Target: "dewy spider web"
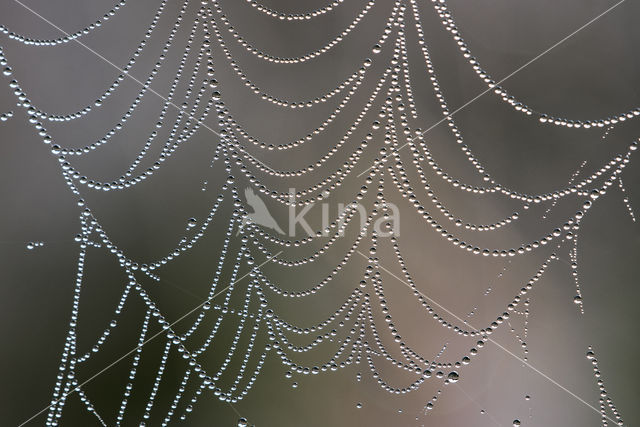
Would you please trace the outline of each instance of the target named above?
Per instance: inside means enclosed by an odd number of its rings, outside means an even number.
[[[309,99],[283,99],[256,85],[236,58],[241,50],[266,63],[296,65],[312,61],[340,44],[364,24],[364,18],[379,3],[367,1],[344,29],[327,43],[295,57],[282,57],[266,52],[238,31],[218,0],[181,1],[160,55],[146,78],[139,80],[141,88],[119,120],[103,136],[80,147],[66,146],[47,129],[48,123],[67,124],[95,114],[122,88],[166,12],[169,1],[161,0],[142,39],[114,81],[92,98],[96,100],[75,112],[51,112],[35,104],[10,67],[11,59],[0,49],[0,58],[9,85],[32,126],[57,159],[69,190],[77,197],[81,230],[76,237],[79,249],[70,323],[46,419],[47,425],[59,425],[68,400],[77,397],[101,425],[128,424],[127,409],[143,356],[142,347],[157,336],[164,344],[141,421],[165,425],[188,418],[205,394],[234,405],[249,393],[271,353],[289,370],[287,376],[340,370],[354,364],[364,364],[383,390],[395,394],[414,392],[426,383],[455,384],[500,329],[508,327],[522,347],[522,361],[528,365],[527,335],[532,292],[552,264],[563,260],[559,252],[568,249],[576,292],[574,302],[581,311],[584,305],[578,273],[578,240],[581,224],[591,208],[613,187],[625,192],[622,175],[638,145],[635,140],[623,151],[593,167],[583,162],[566,183],[545,194],[530,194],[512,189],[495,179],[466,144],[447,103],[430,54],[417,0],[395,0],[368,58],[339,84]],[[192,237],[183,239],[160,259],[143,262],[135,260],[119,247],[82,197],[81,191],[124,191],[150,179],[199,132],[214,132],[218,137],[211,166],[224,168],[228,176],[203,222],[189,221]],[[521,280],[521,290],[487,324],[476,324],[473,311],[463,320],[425,295],[409,270],[399,239],[391,234],[390,198],[396,191],[414,207],[417,215],[443,239],[435,244],[451,245],[479,257],[515,258],[543,252],[545,258],[533,276]],[[464,239],[455,228],[485,234],[528,220],[540,221],[529,212],[510,212],[488,224],[476,224],[445,206],[439,190],[442,186],[475,195],[497,196],[546,207],[545,218],[561,199],[577,200],[578,211],[547,229],[541,236],[510,247],[486,247]],[[143,283],[144,276],[161,283],[161,267],[191,252],[212,226],[226,230],[207,298],[193,310],[194,316],[171,321]],[[137,297],[147,306],[124,389],[117,413],[104,413],[77,376],[77,368],[96,356],[118,327],[126,302]],[[332,101],[337,106],[305,135],[287,142],[269,142],[249,131],[224,102],[231,96],[217,80],[215,65],[230,68],[257,97],[279,109],[306,110]],[[108,181],[74,167],[74,159],[96,153],[121,133],[149,91],[158,95],[151,87],[173,47],[183,51],[161,109],[141,150],[128,167]],[[284,207],[304,207],[327,199],[350,179],[359,184],[345,210],[304,239],[289,240],[255,223],[242,221],[248,213],[238,183],[246,181],[252,190]],[[81,291],[85,284],[84,271],[91,246],[113,253],[128,279],[111,319],[89,351],[77,347]],[[446,360],[446,342],[437,356],[426,355],[403,339],[384,294],[387,279],[392,287],[404,282],[428,316],[463,339],[471,337],[475,343],[463,356]],[[478,186],[443,169],[425,133],[412,80],[427,78],[450,133],[483,183]],[[366,266],[360,280],[336,310],[312,326],[291,324],[270,301],[270,295],[288,298],[313,298],[334,280],[340,271],[351,267],[355,254],[365,258]],[[445,1],[433,1],[434,9],[477,75],[497,95],[517,111],[538,118],[540,122],[575,129],[609,127],[640,115],[638,108],[604,119],[581,120],[557,117],[537,110],[514,98],[485,71],[464,42]],[[301,290],[288,288],[263,269],[262,259],[288,270],[323,259],[355,221],[357,203],[366,203],[370,209],[353,241],[329,274]],[[123,0],[91,25],[60,38],[44,40],[13,33],[7,26],[0,26],[8,42],[46,48],[79,41],[127,10]],[[324,152],[306,167],[279,171],[261,159],[263,153],[300,149],[313,143]],[[182,379],[167,407],[159,407],[156,400],[169,361],[172,351],[183,357]],[[202,356],[218,350],[213,343],[230,317],[239,319],[230,349],[217,369],[202,366]],[[314,12],[291,14],[277,11],[252,0],[246,1],[256,12],[284,21],[308,21],[337,11],[344,1],[337,0]],[[624,423],[604,385],[592,347],[586,357],[592,361],[601,395],[599,409],[603,425]],[[324,148],[321,142],[327,128],[360,100],[366,101],[335,146]],[[379,365],[385,362],[414,376],[408,383],[398,385],[383,376]],[[307,365],[299,356],[331,342],[336,350],[328,359]],[[297,189],[297,179],[325,168],[324,179]],[[409,37],[417,39],[420,68],[410,66]],[[320,241],[310,255],[281,255],[289,248],[303,248]],[[425,404],[425,412],[432,410],[445,390],[444,386]],[[291,194],[270,183],[279,180],[298,190]],[[315,336],[308,344],[297,345],[295,336]],[[375,319],[382,312],[391,340]],[[212,112],[218,117],[215,130],[206,124]],[[229,218],[222,217],[225,203],[235,208]],[[181,45],[176,36],[187,27],[187,41]],[[234,308],[231,297],[241,293],[242,304]],[[625,195],[626,208],[635,221],[630,199]],[[346,159],[337,167],[328,165],[341,155]],[[150,336],[150,328],[157,324],[163,332]],[[1,114],[3,122],[14,117],[13,111]],[[392,258],[377,256],[391,247]],[[387,269],[399,266],[401,278]],[[158,156],[151,157],[155,146],[161,147]],[[373,166],[364,160],[373,152]],[[513,319],[523,319],[519,331]],[[400,151],[407,146],[409,161]],[[361,133],[365,135],[360,143],[353,141]],[[246,346],[238,345],[248,335]],[[449,220],[455,231],[446,229]],[[374,87],[365,94],[368,83]]]

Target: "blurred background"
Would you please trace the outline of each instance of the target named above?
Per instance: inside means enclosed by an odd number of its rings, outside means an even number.
[[[584,315],[576,304],[568,243],[556,251],[559,257],[530,293],[526,355],[516,335],[523,333],[523,317],[516,315],[491,336],[500,346],[488,342],[472,363],[457,370],[461,380],[451,385],[433,377],[414,392],[393,395],[379,387],[366,362],[318,375],[294,374],[290,379],[275,352],[270,352],[253,388],[242,401],[230,405],[205,392],[185,421],[174,415],[172,423],[199,426],[233,426],[243,417],[256,426],[511,426],[517,419],[525,426],[600,426],[599,391],[586,351],[593,345],[606,388],[628,426],[640,423],[637,321],[640,233],[623,200],[626,195],[634,209],[640,206],[640,171],[633,157],[623,176],[626,192],[615,186],[591,208],[579,231],[578,260]],[[64,114],[93,103],[120,73],[107,60],[120,67],[127,63],[158,8],[158,0],[139,0],[126,5],[100,27],[79,40],[104,58],[73,41],[53,47],[26,46],[0,34],[0,44],[13,71],[0,88],[0,113],[14,111],[13,117],[1,122],[0,321],[4,325],[0,369],[0,424],[20,425],[50,403],[69,322],[78,258],[81,207],[63,179],[57,158],[33,128],[8,83],[14,77],[39,109]],[[637,140],[639,123],[631,119],[610,129],[572,129],[546,125],[515,111],[492,94],[484,95],[454,115],[465,142],[496,181],[521,193],[543,194],[565,187],[583,162],[580,178],[590,175]],[[636,107],[640,103],[638,3],[626,1],[506,81],[502,86],[537,110],[575,119],[601,118]],[[112,241],[131,258],[142,263],[161,258],[197,229],[187,227],[191,217],[201,226],[227,178],[222,162],[210,164],[220,137],[201,127],[149,180],[123,191],[101,192],[80,185],[82,196]],[[497,318],[554,249],[555,245],[515,258],[479,257],[456,248],[432,230],[386,176],[385,195],[400,208],[400,248],[418,289],[460,318],[484,327]],[[394,4],[387,0],[377,2],[345,40],[318,58],[299,64],[272,64],[249,53],[225,30],[225,42],[249,80],[280,99],[311,99],[336,87],[368,58],[375,59],[362,86],[330,127],[303,147],[288,151],[247,149],[275,169],[298,169],[313,163],[335,145],[362,108],[392,56],[392,39],[374,58],[372,52]],[[493,77],[500,80],[616,3],[602,0],[565,1],[451,0],[448,5],[470,49]],[[548,203],[523,209],[523,203],[494,195],[479,195],[456,190],[428,169],[431,187],[448,209],[470,223],[488,224],[519,211],[522,220],[501,230],[481,233],[453,227],[428,200],[412,167],[407,168],[414,188],[436,220],[480,247],[511,248],[542,237],[580,209],[584,199],[573,195],[563,199],[547,214]],[[311,52],[338,36],[367,4],[362,0],[350,0],[325,15],[304,22],[275,19],[258,12],[246,1],[218,0],[231,25],[260,50],[285,58]],[[159,283],[140,274],[136,276],[170,323],[206,299],[234,205],[228,197],[202,239],[187,253],[158,270]],[[274,144],[289,142],[317,127],[337,105],[336,99],[305,111],[280,108],[264,101],[242,84],[215,39],[211,40],[218,89],[228,110],[249,133]],[[383,285],[392,318],[405,343],[427,358],[448,361],[460,360],[477,342],[444,328],[423,310],[409,288],[391,274],[382,274]],[[60,29],[72,33],[94,21],[113,6],[104,1],[7,0],[0,5],[0,22],[14,32],[39,39],[61,37]],[[89,350],[108,323],[128,279],[113,255],[103,248],[88,249],[79,313],[78,346],[81,353]],[[68,158],[81,173],[107,181],[115,180],[134,160],[153,131],[163,100],[147,91],[135,113],[110,143],[85,156]],[[417,1],[432,59],[450,109],[454,110],[486,89],[441,24],[429,1]],[[266,292],[270,307],[283,319],[301,327],[312,327],[334,313],[357,286],[368,261],[356,253],[330,284],[312,297],[290,299]],[[71,122],[46,122],[47,130],[61,147],[82,147],[100,138],[118,122],[141,88],[136,81],[127,78],[98,111]],[[358,232],[353,227],[314,263],[292,268],[269,263],[261,267],[273,282],[292,291],[305,290],[331,273],[350,248]],[[145,309],[140,297],[132,296],[107,344],[76,372],[81,383],[135,348]],[[407,43],[413,93],[420,117],[411,126],[427,129],[443,117],[421,57],[411,16],[407,16]],[[107,424],[113,426],[131,364],[131,355],[82,387]],[[443,170],[474,186],[483,184],[443,122],[425,136]],[[146,345],[123,425],[139,425],[166,340],[160,338]],[[361,132],[318,171],[286,180],[255,172],[264,185],[279,192],[309,187],[339,168],[365,134]],[[152,38],[130,74],[143,82],[156,62],[179,11],[178,2],[169,0]],[[184,21],[151,88],[166,97],[200,2],[188,6]],[[332,192],[327,201],[333,219],[340,203],[349,203],[366,179],[357,175],[369,167],[384,143],[379,133],[343,185]],[[172,351],[148,425],[160,425],[184,372],[184,361]],[[224,322],[214,344],[199,362],[215,371],[224,361],[236,331],[237,319]],[[99,425],[77,396],[70,395],[61,419],[61,425]],[[325,7],[326,0],[263,0],[266,7],[290,14]],[[376,368],[387,384],[403,388],[417,377],[379,357]],[[301,364],[318,365],[330,359],[343,332],[332,342],[293,357]],[[379,239],[379,263],[398,277],[403,277],[388,239]],[[276,221],[286,230],[288,208],[263,197]],[[293,260],[312,255],[323,241],[308,248],[287,248],[279,257]],[[374,315],[385,344],[401,357],[379,311]],[[237,373],[249,337],[244,333],[228,371]],[[234,165],[232,171],[241,196],[250,183]],[[317,206],[306,218],[314,230],[323,226]],[[244,283],[240,283],[229,305],[242,308]],[[192,69],[202,35],[198,36],[185,70]],[[174,102],[180,106],[186,86],[181,82]],[[375,180],[362,204],[372,206]],[[256,340],[258,348],[268,341],[264,327]],[[149,150],[151,160],[160,153],[160,141]],[[371,238],[365,238],[358,248],[367,254]],[[256,263],[267,260],[252,244]],[[217,130],[214,110],[205,123]],[[230,254],[236,254],[240,239],[232,239]],[[44,412],[28,425],[45,424]],[[226,269],[220,282],[226,286],[232,277]],[[43,242],[43,246],[28,250],[28,242]],[[537,372],[517,359],[526,356]],[[412,158],[408,149],[401,157],[409,165]],[[175,119],[176,111],[169,108],[167,122]],[[195,389],[190,383],[184,396],[191,396]],[[438,394],[432,411],[425,407]],[[383,97],[371,108],[375,115]],[[273,254],[281,249],[266,243]]]

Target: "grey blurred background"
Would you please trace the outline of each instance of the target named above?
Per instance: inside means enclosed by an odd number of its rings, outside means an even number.
[[[0,322],[4,325],[0,369],[0,425],[18,425],[49,404],[67,329],[77,260],[78,205],[62,179],[57,160],[32,129],[3,77],[0,112],[14,111],[14,118],[1,123]],[[273,352],[250,394],[233,408],[257,426],[510,426],[516,418],[526,426],[601,426],[600,415],[496,346],[489,343],[472,364],[460,370],[461,380],[450,386],[432,378],[416,392],[394,396],[380,389],[365,363],[323,375],[284,377],[285,369]],[[531,294],[528,346],[529,363],[597,408],[599,392],[585,351],[593,344],[607,389],[628,426],[640,422],[637,319],[640,234],[616,186],[589,212],[580,232],[579,259],[585,314],[581,316],[573,302],[575,290],[567,263],[555,262]],[[629,0],[508,80],[504,86],[534,108],[573,118],[604,117],[639,105],[638,4]],[[540,125],[487,94],[455,115],[469,147],[498,181],[521,192],[544,193],[564,187],[583,160],[589,175],[638,137],[638,121],[620,123],[603,139],[604,129],[574,130]],[[188,217],[203,220],[227,174],[219,167],[208,167],[218,137],[202,129],[148,181],[125,191],[103,193],[81,187],[84,198],[111,238],[133,259],[152,260],[162,256],[184,236]],[[550,253],[548,248],[512,261],[500,279],[506,259],[474,257],[452,247],[430,230],[389,182],[386,193],[401,208],[401,246],[411,272],[420,290],[462,318],[476,306],[473,324],[485,325],[496,317]],[[601,0],[565,1],[452,0],[449,4],[470,48],[495,78],[502,78],[615,3]],[[75,42],[52,48],[22,46],[2,34],[0,43],[16,77],[35,104],[48,111],[71,112],[92,102],[118,74],[114,68]],[[228,38],[228,45],[253,83],[284,99],[307,99],[336,86],[368,57],[392,5],[381,0],[346,40],[321,58],[299,65],[264,64]],[[260,15],[242,0],[219,0],[235,28],[258,47],[278,56],[294,56],[314,50],[343,31],[366,2],[351,0],[325,16],[306,22],[285,22]],[[472,196],[433,179],[431,184],[447,206],[471,222],[488,223],[519,210],[525,218],[504,232],[459,233],[482,246],[516,247],[556,227],[581,206],[582,199],[570,196],[558,204],[547,220],[540,220],[547,206],[535,206],[524,212],[520,203],[493,196]],[[314,128],[335,104],[320,106],[312,112],[288,111],[259,100],[237,80],[221,50],[214,46],[216,75],[225,104],[250,132],[276,144],[292,140]],[[216,222],[192,252],[160,270],[160,284],[139,278],[170,321],[205,299],[227,222]],[[475,339],[459,337],[427,317],[404,284],[383,274],[385,293],[403,340],[431,359],[448,343],[441,360],[456,360],[475,344]],[[103,330],[127,279],[112,255],[93,248],[88,255],[80,311],[79,347],[86,350]],[[110,181],[136,157],[153,125],[163,101],[148,92],[136,114],[114,141],[92,154],[70,161],[81,171]],[[431,53],[449,106],[454,109],[485,90],[439,24],[429,2],[419,1]],[[128,60],[159,2],[138,0],[81,41],[120,67]],[[366,261],[355,255],[349,268],[314,298],[289,300],[270,295],[270,305],[287,320],[308,327],[332,313],[357,284]],[[287,153],[252,151],[273,168],[304,167],[326,152],[354,118],[390,57],[387,45],[353,102],[331,128],[310,146]],[[101,136],[116,122],[140,88],[128,79],[98,112],[69,124],[46,124],[61,146],[82,146]],[[24,3],[66,31],[73,32],[93,21],[112,6],[109,1],[29,0]],[[128,302],[118,331],[92,361],[78,370],[79,380],[87,379],[134,347],[144,310],[138,298]],[[286,289],[302,289],[329,274],[350,246],[354,233],[348,234],[317,262],[294,270],[267,264],[265,271]],[[130,357],[90,382],[84,390],[111,426],[126,382]],[[412,31],[407,30],[414,94],[424,130],[441,118]],[[60,32],[12,0],[0,4],[0,22],[16,32],[39,38],[60,37]],[[479,183],[443,124],[429,132],[428,139],[443,168],[462,179]],[[125,425],[138,424],[164,343],[160,340],[147,345]],[[236,425],[239,415],[228,405],[206,394],[183,424],[201,426]],[[143,80],[153,65],[178,9],[171,0],[147,51],[131,74]],[[165,95],[198,3],[193,4],[153,89]],[[279,191],[311,185],[344,160],[348,147],[317,172],[293,182],[266,177],[264,182]],[[76,397],[70,396],[61,425],[98,425]],[[226,353],[236,327],[230,323],[202,363],[216,368]],[[264,0],[266,7],[295,13],[325,6],[323,1]],[[640,173],[634,158],[623,177],[632,207],[640,206]],[[177,358],[164,375],[168,387],[159,391],[158,405],[165,408],[182,375]],[[363,181],[353,176],[329,199],[333,206],[350,200]],[[403,387],[414,377],[379,360],[381,373],[392,385]],[[518,356],[524,355],[516,337],[503,327],[491,337]],[[381,264],[399,274],[389,244],[380,242]],[[321,363],[333,353],[329,345],[299,359],[310,364]],[[382,141],[376,140],[356,171],[365,170]],[[286,209],[267,202],[276,219],[286,225]],[[283,252],[288,259],[311,254],[308,248]],[[442,392],[432,412],[423,409],[439,388]],[[44,241],[44,247],[26,250],[29,241]],[[567,246],[557,252],[565,261],[569,258]],[[231,207],[228,203],[220,216],[228,219]],[[44,424],[45,414],[30,423]]]

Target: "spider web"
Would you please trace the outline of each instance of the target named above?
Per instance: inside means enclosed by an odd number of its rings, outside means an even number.
[[[176,5],[162,0],[152,14],[142,40],[124,64],[113,64],[118,76],[83,107],[71,112],[46,111],[12,68],[14,59],[0,50],[5,77],[27,120],[57,161],[68,189],[78,201],[77,270],[69,326],[46,418],[47,425],[59,425],[70,399],[78,399],[101,426],[135,422],[165,425],[187,420],[210,397],[232,405],[246,398],[261,375],[268,357],[281,362],[288,378],[320,375],[358,366],[357,382],[368,375],[386,392],[396,395],[417,394],[427,385],[434,387],[416,421],[428,415],[470,369],[482,369],[482,352],[495,343],[528,368],[544,375],[529,363],[528,330],[535,292],[555,264],[567,263],[574,291],[573,304],[579,314],[585,310],[579,271],[581,225],[591,210],[613,189],[623,192],[625,208],[632,220],[636,219],[622,179],[638,143],[629,140],[621,151],[566,171],[567,180],[542,195],[518,190],[495,176],[473,152],[446,96],[422,21],[429,5],[413,0],[397,0],[387,5],[365,1],[333,38],[294,56],[271,54],[237,30],[239,17],[227,14],[223,1],[181,1]],[[185,236],[155,259],[144,260],[127,252],[84,195],[124,192],[157,178],[195,137],[204,133],[212,137],[211,178],[198,177],[202,193],[210,203],[208,213],[188,219]],[[422,243],[411,236],[425,229],[430,245],[475,259],[468,266],[503,259],[495,282],[510,281],[511,299],[491,301],[492,316],[478,316],[479,306],[458,315],[429,295],[411,267]],[[332,81],[309,98],[280,95],[257,83],[262,77],[248,65],[250,59],[269,67],[306,67],[364,29],[369,13],[385,6],[386,14],[365,57],[345,76],[326,70]],[[512,96],[473,56],[444,1],[432,2],[437,16],[486,90],[534,125],[579,132],[603,128],[605,139],[619,125],[640,115],[638,108],[601,118],[582,120],[541,111]],[[124,278],[123,289],[114,306],[100,307],[110,317],[93,343],[79,345],[78,334],[84,315],[81,296],[91,281],[85,276],[92,254],[100,252],[114,257]],[[206,265],[213,268],[206,293],[191,309],[178,313],[156,294],[155,287],[170,285],[185,292],[186,283],[174,284],[163,272],[197,250],[214,233],[216,253],[208,253]],[[91,171],[83,160],[114,144],[149,98],[161,98],[161,111],[146,115],[148,136],[133,161],[119,172]],[[300,137],[270,142],[251,126],[232,98],[242,85],[264,106],[314,124]],[[318,203],[342,200],[345,207],[326,222],[313,221],[313,232],[301,239],[283,235],[275,227],[245,219],[257,213],[245,188],[274,213],[296,212]],[[452,332],[444,342],[436,335],[437,354],[424,353],[421,345],[406,338],[389,288],[406,290],[402,309],[423,313],[417,318]],[[68,145],[53,131],[100,114],[117,95],[127,100],[127,106],[103,135],[80,145]],[[100,356],[129,319],[121,320],[133,298],[144,308],[136,320],[134,348],[85,381],[78,370]],[[104,26],[114,25],[129,5],[123,0],[93,23],[75,32],[47,40],[16,34],[3,24],[4,42],[46,49],[83,41]],[[100,394],[86,391],[89,382],[116,364],[128,364],[126,380],[119,387],[116,411],[100,408]],[[291,301],[314,300],[335,285],[347,290],[341,299],[332,300],[335,310],[298,322],[290,320]],[[303,25],[347,7],[340,0],[308,13],[288,14],[249,0],[246,13]],[[622,417],[605,388],[593,347],[584,350],[594,367],[602,425],[623,424]],[[518,211],[491,210],[498,214],[488,223],[474,222],[473,204],[479,200],[503,208],[502,198]],[[393,232],[396,205],[419,225],[403,226],[404,239]],[[538,264],[529,276],[515,277],[511,264],[525,257]],[[491,337],[505,329],[521,346],[517,355]],[[325,262],[320,279],[306,280],[296,269]],[[453,156],[435,140],[453,142],[462,165],[445,166]],[[515,230],[507,240],[504,236],[524,221],[539,234],[531,238]],[[301,167],[295,162],[297,150],[312,151],[316,158]],[[139,60],[146,48],[157,52],[147,72]],[[430,127],[423,109],[440,113],[438,121]],[[453,193],[473,199],[465,213]],[[492,298],[492,285],[479,290],[482,301]],[[429,82],[431,93],[415,89],[417,80]],[[165,378],[168,369],[180,373],[178,382]],[[4,112],[1,120],[17,119],[18,113]],[[358,273],[359,278],[343,277],[345,271]],[[35,250],[42,242],[29,242],[28,249]],[[451,277],[444,286],[456,286]],[[160,392],[172,398],[157,399]],[[144,351],[153,343],[154,352]]]

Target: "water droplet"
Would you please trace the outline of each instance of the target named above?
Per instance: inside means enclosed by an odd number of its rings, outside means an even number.
[[[26,247],[28,250],[32,250],[38,247],[42,247],[44,246],[44,242],[28,242],[26,246]]]

